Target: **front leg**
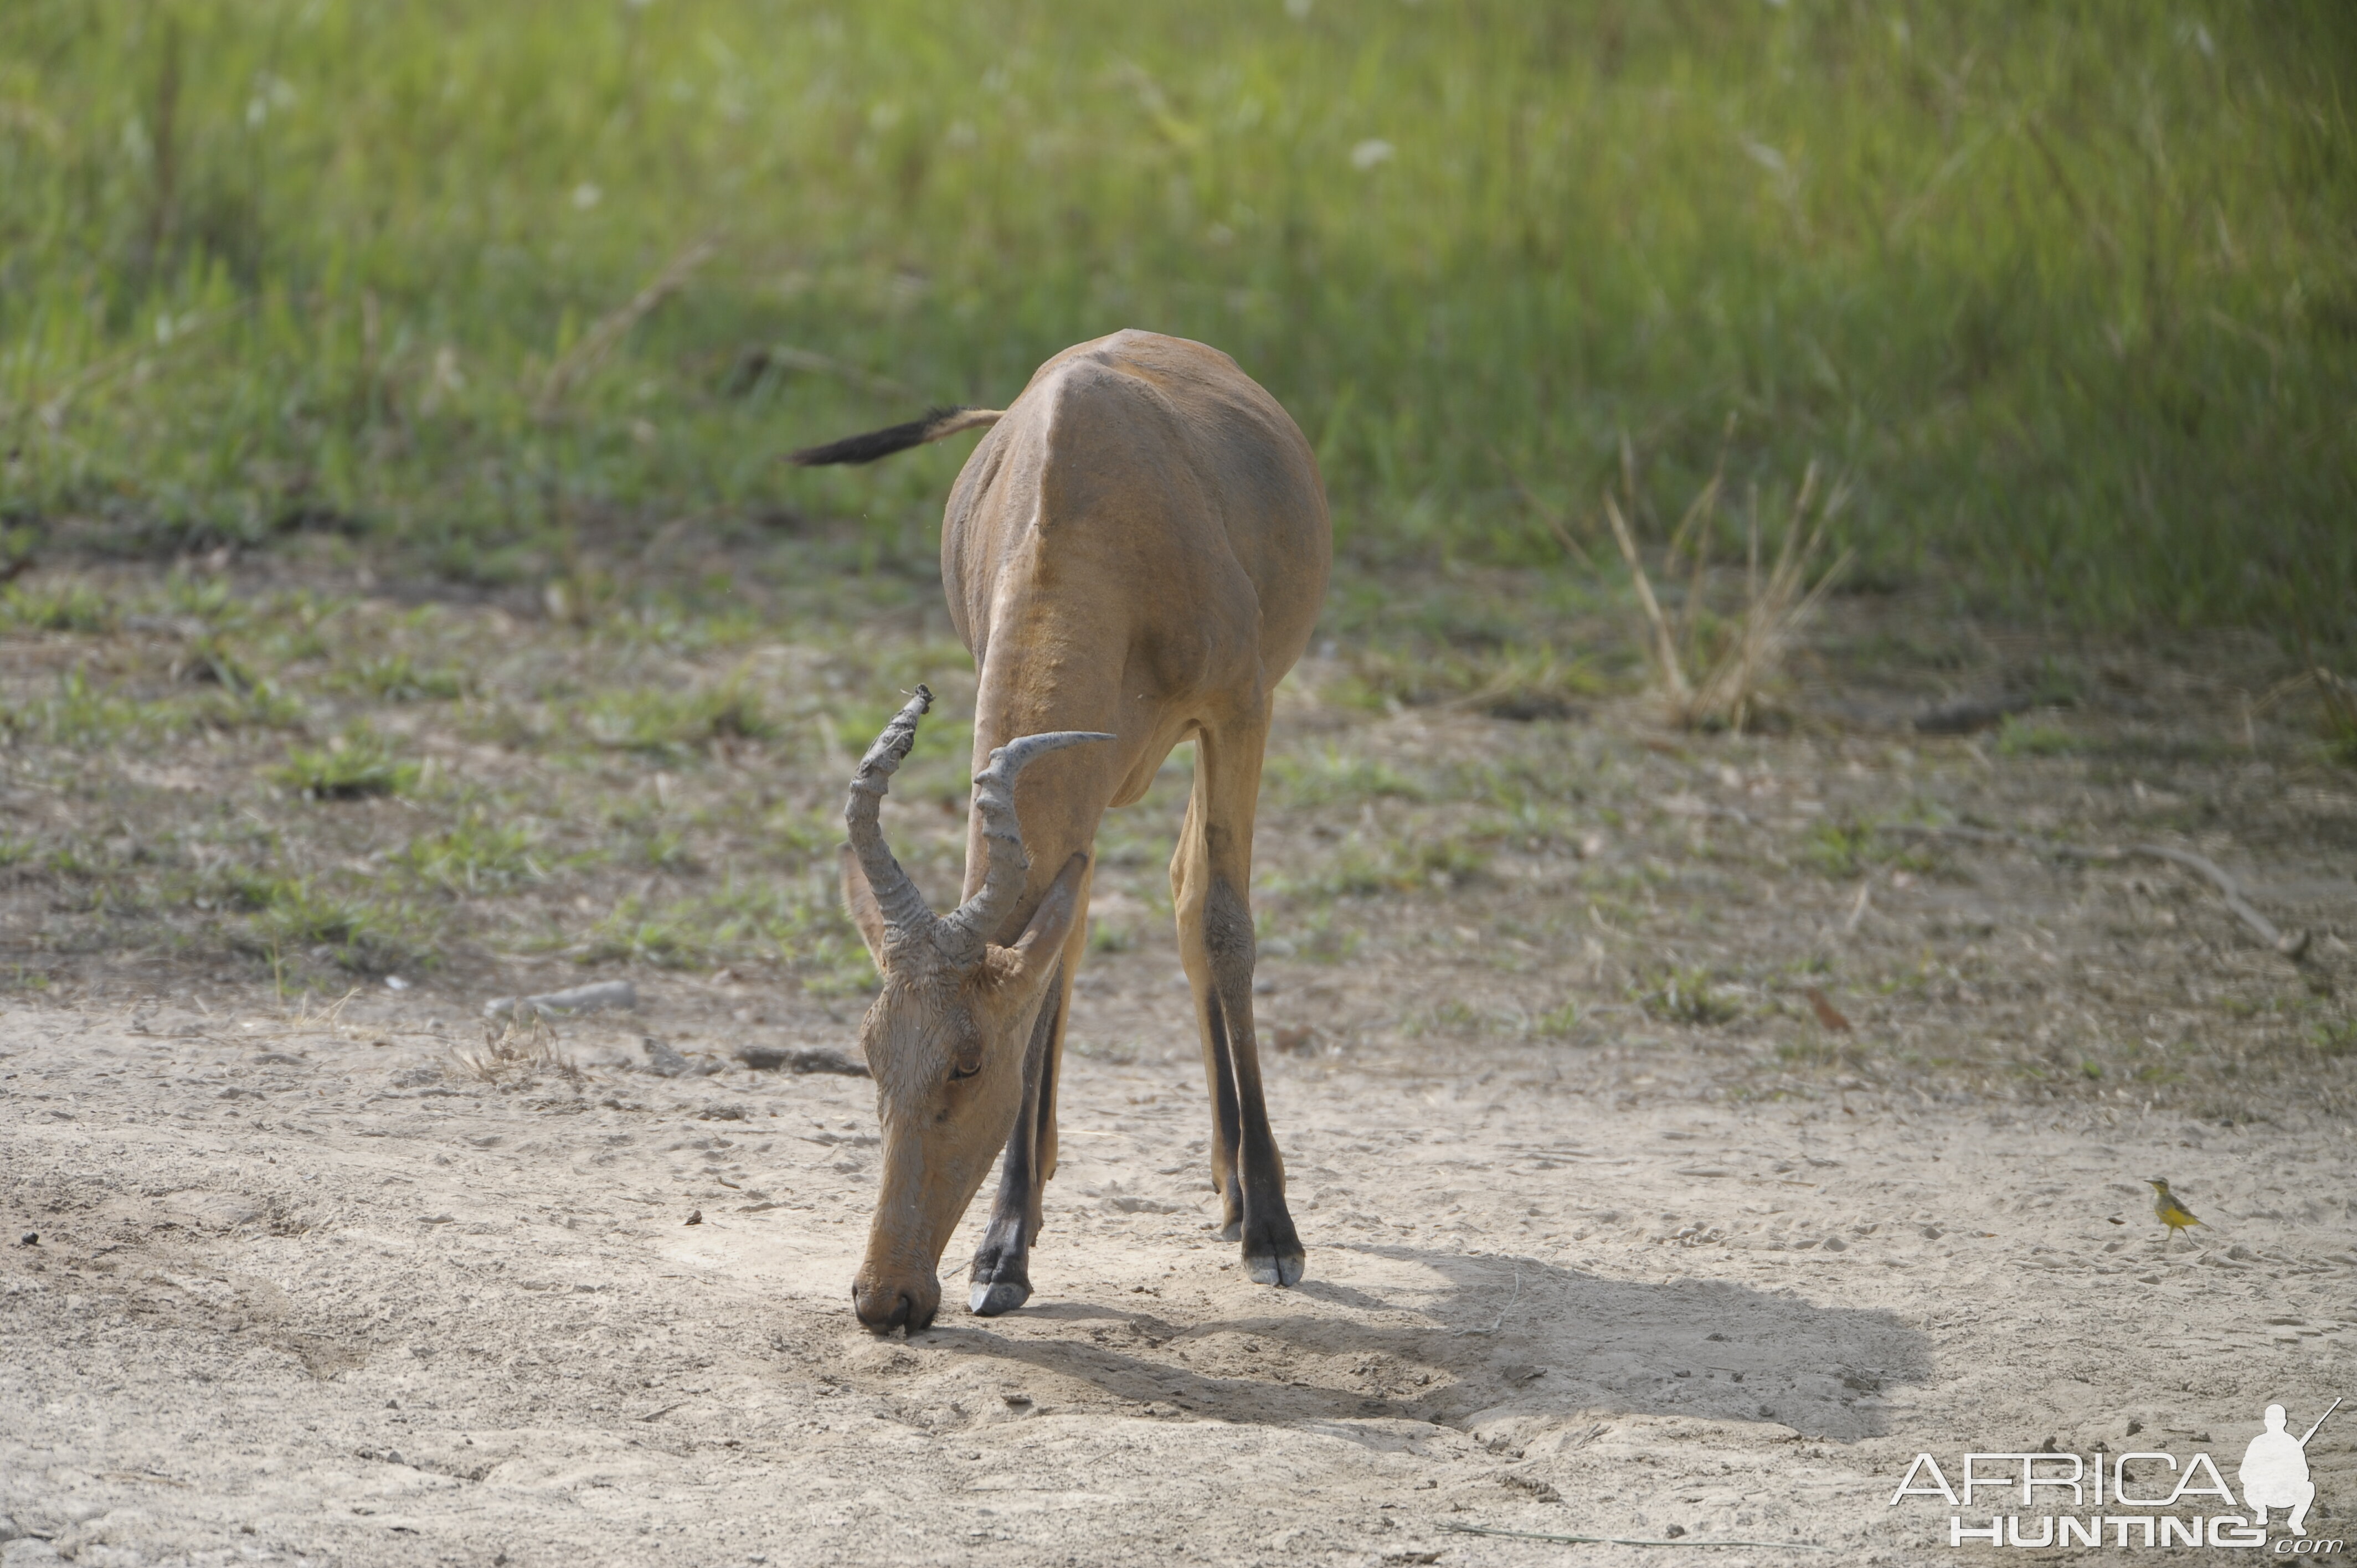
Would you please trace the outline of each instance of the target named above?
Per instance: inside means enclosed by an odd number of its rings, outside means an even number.
[[[997,1316],[1023,1305],[1031,1292],[1028,1271],[1028,1251],[1041,1227],[1049,1151],[1050,1147],[1057,1050],[1067,994],[1064,978],[1070,967],[1068,959],[1049,985],[1026,1052],[1022,1106],[1004,1153],[1002,1172],[990,1219],[969,1270],[971,1312],[985,1317]]]

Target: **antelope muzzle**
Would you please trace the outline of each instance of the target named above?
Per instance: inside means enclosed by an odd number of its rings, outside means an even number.
[[[938,1312],[942,1291],[938,1277],[929,1271],[920,1275],[913,1271],[863,1268],[851,1287],[856,1313],[864,1327],[881,1337],[900,1330],[914,1335],[931,1326]]]

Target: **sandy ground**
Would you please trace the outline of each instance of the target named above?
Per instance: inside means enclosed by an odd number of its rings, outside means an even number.
[[[559,1045],[580,1069],[472,1077],[453,1058],[460,1000],[422,992],[355,1000],[333,1022],[170,1006],[109,1012],[18,1005],[0,1018],[0,1166],[9,1245],[0,1257],[0,1487],[8,1566],[169,1563],[1545,1563],[1575,1548],[1452,1532],[1449,1528],[1816,1544],[1712,1551],[1709,1562],[1907,1561],[1945,1542],[1943,1504],[1887,1502],[1912,1455],[2109,1446],[2239,1449],[2270,1399],[2308,1415],[2357,1383],[2356,1156],[2344,1124],[2301,1112],[2230,1127],[2100,1105],[1996,1112],[1896,1091],[1743,1103],[1714,1090],[1714,1064],[1684,1051],[1472,1055],[1386,1067],[1275,1057],[1271,1093],[1311,1264],[1301,1289],[1254,1288],[1211,1234],[1200,1079],[1176,1049],[1071,1062],[1065,1153],[1028,1310],[991,1323],[956,1316],[905,1343],[858,1331],[846,1300],[875,1169],[871,1087],[863,1078],[726,1072],[667,1080],[636,1067],[639,1019],[579,1023]],[[1133,954],[1083,997],[1074,1031],[1187,1040],[1186,997]],[[2137,1173],[2167,1169],[2212,1223],[2207,1249],[2163,1251]],[[2356,1420],[2312,1444],[2325,1531],[2357,1510]],[[651,986],[644,1019],[721,1015],[726,985]],[[1594,1546],[1578,1562],[1654,1561],[1661,1552]]]
[[[2271,1400],[2302,1426],[2356,1384],[2357,793],[2250,664],[2069,649],[2077,704],[2004,736],[1911,735],[1908,714],[2052,670],[2050,645],[1964,627],[1952,653],[1920,605],[1842,606],[1804,667],[1803,723],[1781,736],[1678,736],[1619,699],[1538,723],[1349,698],[1355,654],[1321,654],[1286,693],[1258,841],[1265,1060],[1310,1273],[1296,1291],[1252,1287],[1211,1231],[1202,1082],[1159,893],[1184,770],[1100,838],[1099,935],[1075,1004],[1059,1172],[1026,1310],[882,1342],[856,1328],[847,1294],[877,1177],[872,1089],[865,1078],[750,1071],[737,1047],[848,1047],[860,1001],[823,964],[598,955],[607,911],[810,875],[778,824],[832,822],[848,765],[812,703],[931,671],[948,706],[971,696],[912,610],[865,635],[678,654],[461,606],[416,650],[479,671],[478,698],[370,710],[453,780],[405,799],[305,804],[270,779],[291,741],[249,724],[18,737],[0,757],[0,1563],[679,1564],[1653,1563],[1684,1552],[1524,1541],[1463,1528],[1708,1543],[1712,1563],[1954,1560],[1938,1499],[1889,1500],[1915,1454],[2206,1450],[2229,1474]],[[530,822],[551,872],[500,892],[401,891],[443,935],[440,961],[389,978],[322,948],[285,970],[342,1006],[285,999],[216,885],[224,861],[360,897],[414,845],[479,808]],[[665,754],[569,750],[554,692],[689,688],[742,677],[781,720],[779,738]],[[178,639],[125,622],[124,635],[17,634],[0,659],[0,696],[38,718],[66,672],[188,704]],[[2211,855],[2310,948],[2299,968],[2253,940],[2201,879],[2151,859],[2087,864],[1978,839],[1889,833],[1924,822],[2101,845],[2157,841]],[[356,713],[343,665],[414,637],[402,606],[354,599],[337,632],[269,654],[316,738]],[[485,998],[632,974],[641,1007],[564,1025],[549,1062],[479,1069]],[[920,880],[953,886],[960,757],[936,740],[887,819]],[[2357,1407],[2314,1439],[2319,1540],[2357,1515]],[[2167,1251],[2140,1177],[2166,1175],[2210,1227]],[[669,847],[634,860],[595,839],[612,822]],[[712,1072],[650,1072],[649,1036]]]

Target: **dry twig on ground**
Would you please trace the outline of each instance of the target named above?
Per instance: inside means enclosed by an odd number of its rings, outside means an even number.
[[[2198,873],[2210,882],[2240,921],[2274,950],[2296,963],[2305,962],[2310,945],[2310,934],[2303,930],[2282,930],[2247,901],[2233,878],[2209,858],[2189,851],[2154,843],[2136,843],[2115,847],[2089,847],[1995,831],[1939,825],[1881,823],[1878,831],[1908,835],[1954,838],[1971,842],[2010,845],[2057,858],[2096,863],[2115,863],[2137,856],[2165,860]]]

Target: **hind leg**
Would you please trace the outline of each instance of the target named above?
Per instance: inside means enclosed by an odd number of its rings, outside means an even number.
[[[1266,728],[1265,709],[1251,723],[1200,732],[1195,785],[1171,870],[1180,955],[1195,997],[1212,1111],[1212,1177],[1223,1198],[1224,1238],[1239,1241],[1247,1271],[1256,1283],[1290,1286],[1302,1277],[1305,1255],[1285,1200],[1283,1163],[1268,1122],[1253,1017],[1253,977],[1257,945],[1247,899],[1255,804]]]

